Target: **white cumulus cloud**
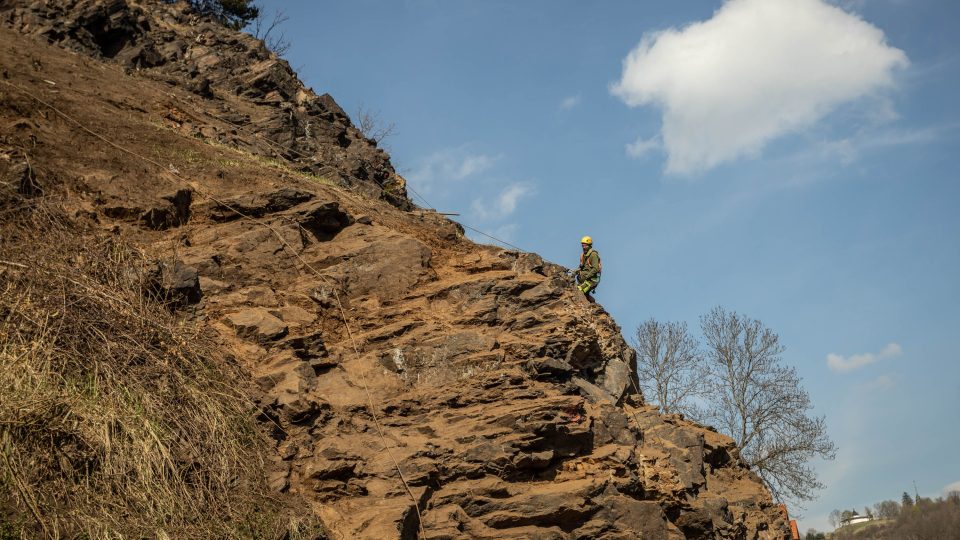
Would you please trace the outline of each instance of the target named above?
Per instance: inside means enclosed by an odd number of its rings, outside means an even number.
[[[532,185],[524,183],[516,183],[506,186],[491,204],[481,199],[475,199],[471,205],[471,209],[478,218],[485,221],[500,219],[510,216],[516,211],[518,204],[522,198],[535,194],[535,189]]]
[[[883,32],[854,14],[820,0],[729,0],[708,20],[643,36],[639,45],[624,59],[621,79],[611,86],[611,92],[630,106],[656,105],[662,109],[662,143],[668,155],[666,172],[678,174],[697,172],[740,157],[756,155],[772,139],[813,125],[839,105],[869,95],[893,84],[893,70],[909,65],[905,52],[888,45]]]
[[[865,353],[855,354],[847,357],[834,353],[827,354],[827,363],[830,370],[841,373],[853,371],[860,368],[874,363],[882,359],[895,357],[902,354],[902,350],[901,346],[895,343],[890,343],[877,353]],[[892,380],[885,382],[892,383]]]

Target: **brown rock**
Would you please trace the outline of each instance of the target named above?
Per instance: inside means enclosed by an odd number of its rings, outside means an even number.
[[[196,268],[186,265],[178,260],[172,263],[162,262],[158,263],[148,278],[152,292],[164,301],[179,306],[198,303],[202,297],[199,274]]]
[[[221,222],[239,218],[243,216],[256,217],[262,217],[268,214],[284,211],[315,198],[313,193],[288,187],[263,195],[256,193],[225,199],[218,203],[210,217]]]
[[[332,270],[341,274],[346,279],[348,295],[352,297],[375,294],[381,299],[390,300],[405,296],[411,287],[433,279],[433,273],[430,268],[432,253],[429,247],[412,238],[394,237],[372,242],[343,264],[336,266]]]
[[[576,531],[577,538],[628,539],[647,540],[671,540],[675,538],[683,538],[670,523],[660,505],[654,501],[640,501],[621,495],[609,495],[602,498],[601,508],[586,525]]]
[[[261,342],[273,341],[287,335],[288,327],[279,319],[270,314],[267,310],[259,308],[248,309],[228,314],[224,319],[226,323],[235,328],[239,336]]]
[[[168,203],[158,206],[148,210],[139,217],[140,221],[148,228],[156,230],[164,230],[186,224],[190,217],[190,207],[192,200],[192,191],[188,189],[184,189],[176,192],[175,194],[163,197]]]

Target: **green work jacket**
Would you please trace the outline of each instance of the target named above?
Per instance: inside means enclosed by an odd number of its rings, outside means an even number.
[[[601,269],[600,256],[592,247],[585,253],[581,254],[580,265],[578,272],[581,281],[589,280],[600,275]]]

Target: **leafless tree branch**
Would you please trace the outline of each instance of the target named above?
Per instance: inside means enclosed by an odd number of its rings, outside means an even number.
[[[690,334],[685,323],[679,322],[661,323],[651,318],[637,326],[634,344],[638,360],[638,375],[644,395],[654,398],[663,413],[682,413],[690,415],[697,415],[694,399],[703,396],[705,389],[705,375],[696,341]]]
[[[266,19],[263,12],[259,13],[253,22],[254,37],[261,39],[269,50],[273,52],[278,56],[282,56],[291,48],[291,43],[286,39],[281,27],[289,18],[283,10],[276,9],[269,21]]]
[[[706,362],[714,386],[705,419],[735,439],[744,459],[764,481],[778,500],[796,502],[812,499],[815,491],[823,487],[808,463],[814,457],[833,459],[836,448],[827,435],[824,417],[809,416],[812,405],[795,369],[781,365],[779,356],[784,350],[776,333],[765,327],[762,322],[717,307],[700,319],[706,346]]]
[[[384,139],[396,134],[396,127],[394,123],[387,123],[383,122],[378,111],[372,111],[361,104],[358,108],[356,119],[356,127],[365,137],[380,145]]]

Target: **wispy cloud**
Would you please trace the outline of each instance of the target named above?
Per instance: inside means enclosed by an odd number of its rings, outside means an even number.
[[[581,100],[581,96],[579,94],[567,97],[562,100],[560,106],[561,110],[568,110],[572,109],[580,104]]]
[[[890,358],[902,355],[902,347],[896,343],[890,343],[878,353],[865,353],[855,354],[847,357],[834,353],[827,354],[827,365],[831,371],[843,373],[853,371],[874,363],[882,359]]]
[[[503,219],[513,214],[516,210],[521,199],[535,194],[536,190],[531,184],[525,183],[513,183],[504,188],[498,196],[492,201],[486,201],[482,199],[475,199],[470,207],[472,211],[480,220],[489,221]]]
[[[474,175],[489,169],[494,163],[496,158],[485,155],[470,155],[465,157],[453,171],[453,179],[458,180],[463,179]]]
[[[870,390],[884,390],[892,388],[895,386],[895,380],[890,374],[883,374],[871,380],[864,384],[865,389]]]
[[[878,131],[862,132],[850,137],[840,139],[821,142],[818,148],[819,153],[825,157],[837,157],[843,165],[848,165],[858,160],[864,153],[893,147],[923,144],[936,140],[942,131],[952,129],[951,125],[918,129],[886,129]]]
[[[858,11],[863,9],[869,3],[886,3],[896,5],[908,5],[910,0],[830,0],[830,3],[838,5],[848,10]]]
[[[515,224],[511,223],[499,227],[494,231],[494,235],[498,238],[504,240],[511,241],[515,240],[515,235],[519,227]]]
[[[453,181],[460,181],[480,174],[492,168],[499,159],[499,156],[471,152],[466,146],[444,149],[434,153],[421,160],[412,172],[407,175],[407,179],[427,188],[432,184]]]
[[[630,107],[653,105],[662,109],[662,142],[667,154],[667,173],[684,174],[705,170],[742,157],[758,155],[769,141],[813,125],[840,105],[877,94],[882,89],[893,85],[893,71],[910,63],[903,51],[887,45],[884,32],[857,16],[820,0],[729,0],[708,20],[643,36],[639,45],[624,59],[622,77],[610,90]]]
[[[646,139],[639,136],[634,142],[626,145],[626,152],[628,156],[635,158],[639,158],[653,151],[662,149],[663,145],[661,137],[659,135]]]

